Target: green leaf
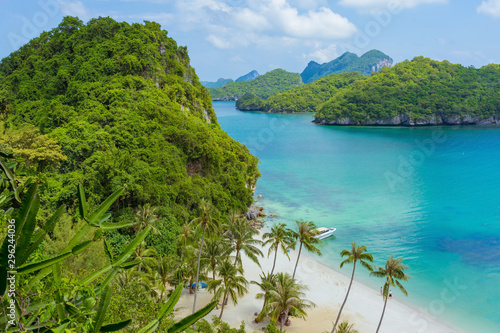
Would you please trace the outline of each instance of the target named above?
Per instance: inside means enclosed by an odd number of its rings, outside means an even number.
[[[45,238],[46,235],[52,232],[57,222],[62,215],[64,211],[65,207],[61,205],[54,214],[45,224],[43,228],[40,232],[35,235],[33,241],[27,250],[25,251],[23,256],[16,258],[16,264],[20,265],[24,264],[29,257],[38,247]]]
[[[155,331],[159,325],[159,321],[156,319],[152,321],[146,326],[139,331],[137,332],[140,333],[151,333],[155,332]]]
[[[26,274],[48,267],[67,258],[72,255],[76,255],[84,250],[92,244],[92,241],[88,241],[82,243],[78,245],[69,252],[56,256],[56,257],[39,262],[26,265],[22,266],[17,269],[17,273],[20,275]]]
[[[73,317],[77,317],[81,315],[81,313],[79,309],[74,305],[71,303],[65,303],[64,306],[65,310]]]
[[[17,216],[15,220],[16,226],[16,236],[15,234],[16,243],[19,239],[19,236],[22,234],[24,225],[29,216],[31,212],[31,207],[34,200],[37,192],[38,184],[33,184],[28,190],[24,197],[22,202]]]
[[[101,283],[101,287],[103,287],[109,284],[113,279],[119,271],[119,269],[118,267],[114,267],[108,274],[105,278]]]
[[[128,269],[137,265],[143,261],[140,259],[137,260],[129,262],[127,262],[119,266],[119,268],[126,269]]]
[[[123,187],[113,193],[103,202],[101,204],[88,219],[89,224],[94,226],[98,226],[98,223],[112,204],[113,204],[124,191]]]
[[[108,265],[104,267],[82,279],[80,283],[84,285],[86,285],[88,284],[104,273],[108,271],[114,267],[112,265]]]
[[[183,287],[183,285],[178,285],[171,295],[166,303],[160,310],[158,316],[158,320],[162,320],[172,312],[179,299],[180,298]]]
[[[217,301],[213,301],[203,308],[194,313],[184,318],[180,321],[178,322],[168,329],[167,333],[177,333],[181,332],[191,325],[195,323],[197,321],[201,319],[211,312],[215,307],[217,303]]]
[[[16,182],[14,178],[14,175],[3,159],[0,159],[0,165],[9,180],[10,183],[13,189],[14,195],[15,197],[18,202],[21,202],[16,184]]]
[[[101,295],[100,300],[97,311],[96,316],[94,320],[95,323],[93,332],[95,333],[99,332],[103,323],[106,313],[108,307],[110,303],[111,297],[111,289],[110,287],[106,287]]]
[[[152,227],[148,226],[136,236],[134,240],[130,242],[126,248],[120,254],[115,260],[112,264],[115,267],[120,265],[127,260],[130,256],[146,237],[150,231]]]
[[[26,265],[22,266],[17,269],[17,274],[22,275],[30,273],[50,266],[67,258],[72,255],[72,252],[67,252],[65,253],[57,256],[53,258],[49,259],[39,262]]]
[[[131,319],[128,319],[121,322],[116,323],[112,324],[107,324],[109,325],[102,326],[100,332],[111,332],[120,330],[124,328],[129,325],[132,321]]]
[[[25,253],[29,246],[32,235],[36,226],[36,216],[38,212],[40,203],[40,198],[38,194],[39,193],[35,193],[32,199],[30,198],[32,202],[25,220],[24,225],[19,236],[16,246],[17,250],[17,256],[23,258]]]
[[[110,248],[108,243],[104,237],[103,239],[103,245],[105,252],[106,255],[109,261],[111,262],[113,261],[113,257],[112,252]]]
[[[86,215],[88,208],[88,207],[85,196],[85,192],[83,187],[81,183],[77,187],[79,206],[79,211],[81,218],[86,220]]]
[[[116,229],[126,227],[133,225],[133,222],[124,222],[120,223],[103,223],[99,225],[100,227],[101,228],[107,230]]]

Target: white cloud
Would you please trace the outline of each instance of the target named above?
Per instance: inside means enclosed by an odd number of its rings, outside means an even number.
[[[500,17],[500,0],[486,0],[488,1],[483,1],[479,7],[477,9],[478,13],[490,15],[494,17]]]
[[[335,44],[331,44],[326,47],[321,49],[319,45],[316,46],[316,50],[308,54],[303,54],[303,58],[307,59],[308,61],[312,59],[312,60],[316,60],[320,63],[325,63],[330,61],[338,57],[339,55],[337,52],[337,45]]]
[[[362,11],[371,11],[388,10],[392,12],[407,8],[412,8],[416,6],[421,4],[440,3],[447,3],[449,0],[340,0],[339,4],[344,5],[343,6],[356,8]]]
[[[346,38],[352,36],[356,31],[356,27],[347,19],[333,12],[328,8],[323,7],[316,11],[311,10],[304,14],[299,14],[298,10],[292,7],[284,0],[270,0],[270,4],[268,8],[263,8],[263,12],[274,18],[277,25],[281,30],[291,37],[306,38],[318,38],[327,39]]]
[[[177,16],[178,22],[186,30],[201,30],[212,37],[206,39],[216,46],[227,48],[229,43],[235,46],[247,45],[255,41],[259,42],[264,39],[286,38],[293,39],[323,39],[327,40],[351,37],[356,33],[356,27],[346,18],[325,7],[317,7],[318,3],[323,1],[299,0],[302,6],[317,6],[301,12],[285,0],[268,0],[264,1],[246,0],[233,1],[229,0],[189,0],[178,2],[177,7],[179,12]]]
[[[81,20],[86,21],[90,19],[89,11],[87,9],[81,1],[66,1],[58,0],[57,3],[58,3],[62,13],[66,16],[76,16],[80,18]]]
[[[227,49],[231,47],[232,45],[233,44],[229,41],[219,36],[213,34],[209,34],[206,39],[212,44],[216,47],[222,49]]]

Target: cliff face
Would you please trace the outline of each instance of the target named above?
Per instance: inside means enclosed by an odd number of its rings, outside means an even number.
[[[384,67],[391,67],[393,64],[393,60],[391,59],[380,59],[376,64],[372,66],[371,71],[372,72],[377,72]]]
[[[315,119],[313,122],[320,125],[354,126],[425,126],[448,125],[490,125],[488,124],[500,125],[500,115],[496,117],[492,116],[485,118],[477,116],[466,115],[461,117],[455,116],[448,117],[443,115],[438,115],[423,119],[412,119],[410,115],[406,114],[386,119],[370,120],[359,123],[348,117],[331,121],[324,119]]]

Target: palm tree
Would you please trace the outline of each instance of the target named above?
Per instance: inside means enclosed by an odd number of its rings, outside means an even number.
[[[269,291],[269,300],[265,308],[265,313],[271,314],[271,319],[275,321],[280,321],[280,331],[283,331],[283,327],[290,316],[301,318],[305,318],[307,314],[305,310],[316,306],[315,304],[303,298],[305,295],[304,291],[308,288],[295,282],[295,280],[287,273],[278,273],[276,276],[274,289]]]
[[[177,235],[176,240],[180,246],[181,247],[181,251],[180,262],[182,262],[184,254],[185,248],[188,244],[193,238],[194,237],[194,233],[190,225],[188,224],[183,224],[182,229],[179,235]]]
[[[202,237],[200,242],[200,246],[198,254],[197,270],[196,277],[196,286],[194,290],[194,298],[192,314],[195,312],[196,302],[196,298],[197,294],[196,291],[199,285],[199,276],[201,256],[204,240],[206,230],[208,229],[211,231],[219,228],[218,221],[212,217],[212,209],[210,203],[203,198],[200,203],[201,216],[191,221],[191,224],[195,226],[203,226]]]
[[[265,315],[263,311],[264,307],[266,304],[266,300],[268,297],[268,293],[274,286],[270,273],[265,274],[263,271],[259,276],[261,280],[260,282],[254,281],[249,282],[256,285],[260,287],[261,291],[260,293],[257,293],[256,298],[259,299],[264,299],[264,304],[263,308],[259,314],[254,321],[258,322],[262,321],[264,319]]]
[[[281,224],[274,225],[271,229],[271,231],[263,234],[263,239],[265,240],[263,244],[265,246],[270,245],[268,253],[268,257],[274,251],[275,253],[273,265],[270,275],[272,277],[275,267],[278,250],[279,247],[281,247],[282,251],[287,257],[289,260],[288,250],[293,241],[290,231],[285,224],[281,223]]]
[[[206,238],[205,243],[204,249],[202,255],[202,261],[204,260],[209,268],[208,270],[212,272],[213,276],[212,279],[215,280],[216,269],[218,265],[228,257],[231,252],[231,248],[225,239],[220,236],[220,234],[213,234]]]
[[[344,264],[353,263],[353,269],[351,278],[349,286],[344,300],[342,304],[337,317],[333,328],[332,333],[334,332],[341,315],[343,309],[347,301],[352,284],[355,272],[356,267],[356,263],[359,261],[361,265],[370,271],[374,271],[373,270],[372,266],[366,261],[373,262],[373,257],[370,253],[366,253],[366,246],[357,246],[356,242],[352,242],[352,251],[350,252],[345,248],[341,253],[341,257],[348,257],[340,264],[340,268],[342,268]]]
[[[260,266],[257,256],[261,256],[263,255],[260,249],[255,245],[262,245],[262,241],[254,238],[255,236],[259,234],[259,231],[250,227],[249,222],[244,218],[240,217],[235,220],[228,226],[229,230],[226,234],[229,239],[231,243],[233,248],[236,252],[234,266],[239,262],[241,263],[241,252],[245,253],[249,258]]]
[[[215,290],[214,300],[218,300],[222,297],[222,305],[219,320],[222,317],[227,298],[230,298],[236,306],[239,297],[241,297],[248,292],[247,286],[248,284],[247,280],[242,276],[243,272],[242,268],[238,266],[233,266],[227,259],[217,267],[217,275],[221,278],[217,280],[212,280],[208,282],[207,290]]]
[[[153,275],[153,279],[156,283],[156,286],[161,293],[160,296],[160,300],[163,300],[163,297],[167,290],[167,285],[168,285],[172,275],[173,269],[175,266],[175,261],[170,257],[162,257],[161,255],[155,260],[155,264],[149,269]]]
[[[141,272],[141,267],[143,262],[146,266],[148,266],[154,264],[155,260],[155,256],[159,253],[153,248],[147,248],[147,244],[144,240],[136,249],[134,253],[134,258],[137,259],[141,260],[142,262],[138,264],[138,272]]]
[[[320,256],[322,255],[320,250],[314,245],[322,242],[316,238],[316,227],[313,221],[307,221],[299,220],[301,221],[296,221],[297,231],[292,231],[292,236],[295,240],[291,245],[294,250],[298,240],[300,245],[297,259],[293,273],[292,278],[294,278],[300,257],[303,245],[307,251],[314,253]]]
[[[337,330],[337,333],[360,333],[355,329],[354,328],[354,324],[351,324],[347,321],[343,321],[339,326]]]
[[[200,262],[200,266],[197,266],[197,249],[187,245],[184,260],[181,265],[174,273],[174,280],[177,281],[181,280],[183,284],[189,286],[189,293],[194,295],[196,288],[194,288],[195,282],[197,277],[202,279],[206,279],[205,272],[205,266],[206,262],[202,261]],[[201,266],[201,270],[197,269]],[[199,286],[196,284],[197,288]]]
[[[389,288],[391,286],[395,287],[396,286],[402,291],[405,296],[409,296],[407,292],[400,282],[398,280],[408,281],[409,276],[404,273],[404,270],[409,268],[408,266],[402,263],[403,259],[401,258],[393,259],[392,254],[387,261],[384,268],[376,266],[378,270],[370,273],[371,275],[382,278],[387,278],[383,289],[384,305],[383,310],[379,324],[376,332],[378,333],[383,319],[387,303]]]
[[[158,220],[156,215],[157,207],[152,206],[148,203],[140,207],[136,213],[134,227],[134,231],[141,230],[150,225],[152,230],[155,234],[161,234],[155,225]]]

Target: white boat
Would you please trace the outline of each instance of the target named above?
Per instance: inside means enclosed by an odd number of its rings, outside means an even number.
[[[320,240],[322,240],[329,237],[333,235],[333,234],[336,230],[336,228],[331,228],[321,227],[316,229],[317,233],[316,238]]]

